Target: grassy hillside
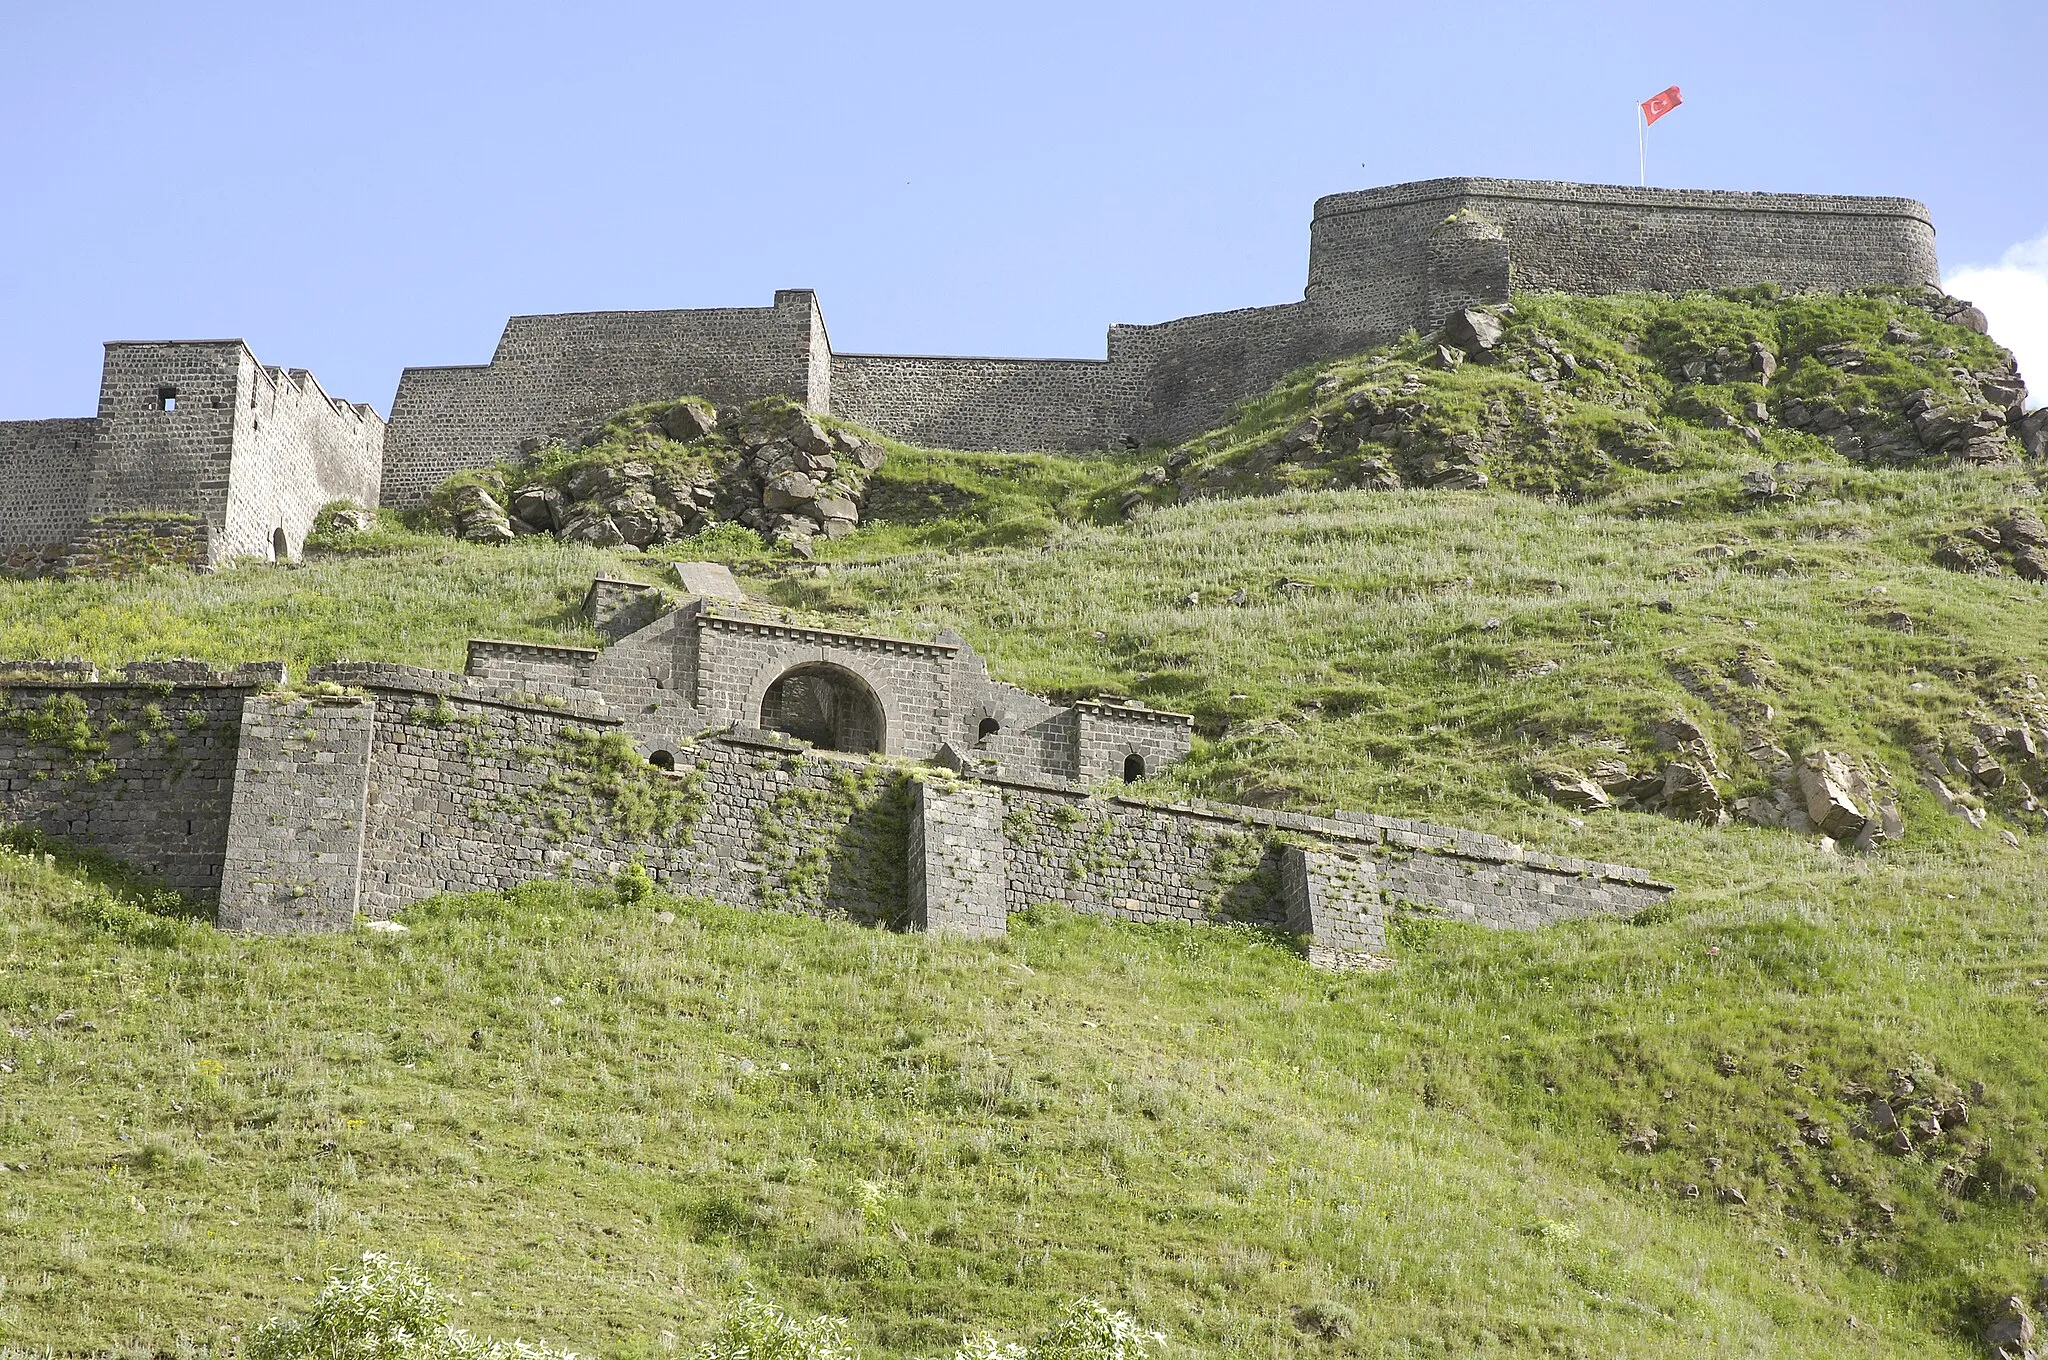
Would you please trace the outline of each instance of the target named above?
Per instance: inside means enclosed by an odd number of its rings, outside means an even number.
[[[1051,693],[1121,692],[1198,715],[1196,754],[1158,787],[1278,805],[1426,816],[1656,870],[1680,890],[1651,920],[1585,923],[1529,936],[1404,927],[1393,972],[1333,979],[1254,934],[1093,923],[1037,912],[1000,945],[951,943],[663,901],[629,907],[555,888],[417,907],[403,937],[247,941],[117,908],[74,867],[13,856],[0,877],[0,1163],[0,1328],[0,1344],[78,1349],[204,1345],[314,1291],[324,1269],[375,1245],[422,1261],[472,1302],[467,1324],[621,1356],[685,1349],[740,1279],[799,1309],[843,1311],[880,1354],[942,1353],[968,1329],[1020,1334],[1073,1294],[1105,1294],[1196,1355],[1968,1355],[1984,1301],[2033,1288],[2048,1232],[2048,1064],[2037,1041],[2048,974],[2037,762],[2011,754],[1981,830],[1937,805],[1916,751],[1996,721],[2040,730],[2044,586],[1935,565],[1942,544],[2038,501],[2030,467],[1904,466],[1772,423],[1753,439],[1711,415],[1742,383],[1683,379],[1689,356],[1769,341],[1784,367],[1759,393],[1862,411],[1874,441],[1902,399],[1996,357],[1928,322],[1858,372],[1806,366],[1814,351],[1909,315],[1897,301],[1523,301],[1498,363],[1440,368],[1421,340],[1297,377],[1225,430],[1179,448],[1094,460],[893,449],[869,488],[868,524],[801,563],[724,529],[649,556],[532,540],[488,549],[394,527],[328,544],[299,568],[0,587],[0,655],[283,657],[300,667],[341,655],[458,666],[465,634],[592,643],[573,610],[596,571],[655,580],[662,557],[723,556],[757,592],[815,619],[903,633],[958,627],[1008,680]],[[1556,808],[1536,792],[1536,769],[1654,761],[1674,717],[1704,733],[1731,797],[1769,786],[1768,755],[1830,748],[1867,763],[1905,811],[1904,839],[1859,859],[1782,830]],[[1471,434],[1495,490],[1354,490],[1376,457],[1410,485],[1440,440]],[[1863,1126],[1903,1081],[1951,1127],[1899,1154]],[[1436,423],[1343,435],[1354,392],[1422,388]],[[1587,384],[1530,375],[1535,334],[1586,359]],[[1741,476],[1780,463],[1780,494],[1750,495]],[[1326,433],[1272,457],[1309,414]]]

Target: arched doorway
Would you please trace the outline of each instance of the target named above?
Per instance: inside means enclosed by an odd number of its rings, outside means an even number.
[[[764,729],[785,733],[825,750],[873,754],[884,751],[885,720],[881,704],[865,681],[845,668],[816,662],[794,668],[770,685],[763,699],[760,723]]]
[[[288,562],[290,558],[289,542],[284,527],[278,526],[272,536],[272,557],[275,562]]]
[[[1122,776],[1125,783],[1139,782],[1146,777],[1147,772],[1145,759],[1141,754],[1133,752],[1127,755],[1124,761]]]

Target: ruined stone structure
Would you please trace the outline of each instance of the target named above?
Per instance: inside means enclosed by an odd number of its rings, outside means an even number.
[[[1437,326],[1453,308],[1506,301],[1512,288],[1594,294],[1634,291],[1675,292],[1770,282],[1805,290],[1937,283],[1934,229],[1926,209],[1912,200],[1656,189],[1459,178],[1326,196],[1313,209],[1306,292],[1299,301],[1142,325],[1111,326],[1104,359],[1019,359],[834,353],[814,293],[778,291],[771,307],[513,317],[488,365],[406,369],[393,404],[385,493],[393,506],[417,505],[448,474],[576,433],[615,408],[694,393],[722,402],[775,394],[908,442],[957,449],[1088,451],[1132,441],[1177,441],[1225,419],[1233,406],[1296,368]]]
[[[110,343],[106,346],[98,414],[91,418],[0,422],[0,549],[10,570],[35,574],[155,561],[210,567],[235,557],[296,558],[319,507],[335,499],[377,504],[384,448],[384,422],[371,407],[329,397],[309,372],[262,366],[241,340]]]
[[[727,403],[775,394],[908,442],[958,449],[1083,451],[1186,437],[1225,419],[1234,405],[1298,367],[1437,326],[1453,308],[1507,300],[1511,288],[1575,292],[1678,291],[1771,282],[1805,290],[1936,283],[1934,231],[1925,207],[1910,200],[1650,189],[1460,178],[1331,195],[1314,205],[1305,293],[1299,301],[1111,329],[1101,360],[835,354],[813,292],[777,291],[772,306],[513,317],[487,365],[406,369],[396,393],[388,432],[372,409],[328,398],[307,372],[263,367],[238,340],[108,345],[97,418],[0,422],[0,553],[13,571],[89,570],[157,560],[201,564],[296,555],[318,507],[334,499],[412,508],[455,470],[489,465],[582,430],[624,406],[694,394]]]
[[[315,672],[311,691],[284,690],[275,664],[218,673],[199,663],[142,663],[105,682],[80,663],[0,663],[0,817],[114,854],[192,894],[217,898],[223,926],[254,931],[337,931],[439,892],[505,888],[540,876],[602,881],[636,863],[672,889],[742,906],[806,911],[968,936],[1001,935],[1008,913],[1046,902],[1130,920],[1245,921],[1300,935],[1313,963],[1352,968],[1387,952],[1389,918],[1404,911],[1510,929],[1647,907],[1671,891],[1635,869],[1537,855],[1498,838],[1357,813],[1327,818],[1133,796],[1125,786],[1186,755],[1188,718],[1107,699],[1060,707],[993,680],[964,640],[913,641],[799,627],[736,603],[599,581],[587,601],[610,645],[596,651],[475,641],[465,675],[373,663],[340,663]],[[829,685],[832,696],[786,700],[794,680]]]

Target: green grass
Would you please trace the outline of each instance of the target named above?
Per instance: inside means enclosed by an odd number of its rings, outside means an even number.
[[[1025,1333],[1074,1293],[1102,1293],[1173,1335],[1176,1354],[1969,1355],[1957,1332],[1977,1294],[2023,1280],[2041,1214],[1991,1194],[1959,1199],[1938,1188],[1945,1158],[1892,1160],[1846,1138],[1840,1085],[1902,1068],[1988,1086],[1969,1132],[2037,1175],[2044,1085],[2035,1000],[2012,965],[2041,962],[2038,922],[2024,908],[2047,884],[2034,858],[1915,859],[1815,873],[1761,854],[1663,924],[1587,923],[1527,937],[1448,929],[1409,937],[1398,972],[1336,979],[1235,930],[1107,925],[1041,912],[988,946],[684,903],[675,922],[558,888],[422,904],[407,936],[243,939],[180,924],[167,944],[122,938],[76,904],[91,892],[36,859],[5,861],[0,1004],[12,1026],[0,1158],[27,1167],[0,1178],[0,1340],[64,1350],[209,1344],[311,1294],[326,1270],[372,1246],[423,1262],[469,1306],[460,1322],[615,1356],[653,1354],[700,1334],[741,1279],[798,1308],[850,1314],[862,1339],[887,1355],[941,1352],[967,1330]],[[1772,1152],[1796,1103],[1837,1126],[1835,1149]],[[1309,1315],[1357,1318],[1348,1341],[1304,1332]],[[1651,1123],[1665,1139],[1649,1157],[1622,1151],[1623,1135]],[[1722,1185],[1747,1187],[1746,1207],[1715,1203]]]
[[[1656,373],[1685,348],[1775,337],[1797,382],[1800,351],[1903,314],[1879,299],[1524,300],[1521,319],[1637,383],[1572,396],[1559,441],[1491,469],[1542,494],[1342,491],[1314,467],[1252,499],[1201,499],[1114,524],[1116,500],[1152,461],[890,450],[861,531],[801,564],[723,529],[660,556],[716,555],[800,617],[905,635],[958,627],[1009,681],[1059,695],[1117,691],[1197,715],[1193,758],[1152,781],[1158,792],[1425,817],[1654,870],[1680,889],[1653,917],[1508,936],[1406,920],[1388,974],[1324,977],[1253,934],[1027,917],[1003,944],[964,944],[654,899],[629,907],[557,888],[421,905],[401,938],[237,939],[176,917],[106,865],[7,858],[0,884],[0,1161],[30,1169],[0,1174],[0,1345],[86,1350],[204,1345],[312,1294],[325,1270],[373,1246],[420,1260],[471,1303],[464,1324],[622,1357],[689,1347],[742,1279],[797,1310],[844,1312],[879,1354],[942,1354],[967,1330],[1023,1335],[1074,1294],[1105,1294],[1194,1355],[1967,1355],[1982,1300],[2032,1288],[2048,1231],[2047,1184],[2042,822],[2016,785],[2048,786],[2048,769],[2020,759],[1983,832],[1943,814],[1919,784],[1911,747],[1989,717],[2048,726],[2039,685],[2048,606],[2041,586],[1935,568],[1932,544],[2037,496],[2028,470],[1867,469],[1804,436],[1771,429],[1761,452],[1687,414],[1727,391],[1682,391]],[[318,544],[304,567],[0,586],[0,656],[382,659],[454,668],[467,635],[591,643],[575,608],[592,574],[655,580],[661,557],[527,540],[489,549],[392,526]],[[1655,725],[1682,714],[1707,730],[1735,795],[1765,786],[1746,741],[1873,761],[1906,810],[1906,840],[1864,860],[1824,852],[1788,833],[1615,812],[1569,816],[1532,792],[1535,767],[1656,758]],[[1287,382],[1186,452],[1195,471],[1224,467],[1403,356],[1399,346]],[[1864,1098],[1899,1074],[1947,1096],[1984,1084],[1967,1126],[1904,1158],[1849,1135]],[[1609,413],[1654,421],[1674,451],[1668,472],[1597,460]],[[1430,378],[1446,420],[1535,384],[1471,367]],[[1738,474],[1780,460],[1812,485],[1790,504],[1750,505]],[[1873,402],[1936,379],[1881,364]],[[1803,1138],[1796,1112],[1832,1130],[1827,1148]]]

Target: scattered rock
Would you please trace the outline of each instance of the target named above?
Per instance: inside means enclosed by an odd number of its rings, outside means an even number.
[[[696,561],[675,563],[670,569],[680,588],[690,595],[702,598],[739,602],[745,598],[729,567],[720,563]]]
[[[1846,762],[1831,752],[1817,750],[1808,754],[1797,773],[1799,787],[1805,799],[1808,817],[1825,834],[1838,841],[1853,841],[1869,827],[1870,819],[1852,796],[1851,787],[1855,778]]]
[[[2025,507],[2016,507],[2009,511],[1995,526],[2001,546],[2014,551],[2024,548],[2048,548],[2048,528],[2033,510]]]
[[[481,486],[469,485],[459,489],[452,498],[451,507],[456,535],[465,541],[483,543],[508,542],[515,536],[508,516],[495,499]]]
[[[1491,312],[1476,308],[1464,308],[1452,313],[1443,327],[1442,337],[1445,342],[1469,355],[1493,350],[1504,336],[1505,328],[1500,318]]]
[[[1613,805],[1606,790],[1586,776],[1569,771],[1539,770],[1534,777],[1538,788],[1549,798],[1561,806],[1578,811],[1606,809]]]

